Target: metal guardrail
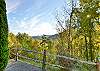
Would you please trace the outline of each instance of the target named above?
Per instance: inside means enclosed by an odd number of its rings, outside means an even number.
[[[46,71],[46,67],[45,69],[46,65],[48,65],[52,66],[66,69],[67,68],[60,65],[51,64],[46,61],[46,56],[53,56],[66,59],[68,60],[75,61],[82,63],[85,63],[91,65],[97,65],[97,63],[87,61],[83,61],[78,59],[73,58],[64,56],[56,55],[51,54],[46,52],[46,50],[42,51],[44,52],[39,52],[34,50],[30,50],[23,48],[15,48],[11,49],[16,51],[16,53],[11,53],[16,56],[16,60],[15,58],[16,62],[18,59],[18,57],[25,58],[23,59],[31,60],[37,62],[42,63],[42,71]],[[37,59],[31,58],[24,56],[23,56],[20,54],[18,54],[18,51],[22,50],[20,51],[27,51],[25,52],[31,53],[42,54],[43,56],[42,61],[41,61]]]

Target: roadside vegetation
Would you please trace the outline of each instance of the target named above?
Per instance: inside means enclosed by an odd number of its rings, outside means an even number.
[[[90,65],[78,62],[73,61],[69,61],[65,59],[60,57],[56,57],[56,55],[64,56],[73,58],[85,61],[97,62],[98,60],[96,59],[100,57],[100,15],[99,17],[100,11],[100,5],[99,0],[80,0],[79,5],[79,7],[76,7],[73,3],[72,6],[71,12],[68,12],[65,6],[64,9],[62,13],[57,13],[56,18],[58,27],[57,28],[58,34],[54,35],[57,37],[54,39],[49,38],[49,36],[46,37],[46,43],[45,47],[40,44],[43,42],[42,36],[40,36],[40,39],[36,38],[34,40],[33,36],[30,36],[26,33],[20,33],[20,32],[16,35],[12,34],[14,33],[9,33],[8,36],[8,40],[9,44],[8,45],[10,52],[10,59],[15,58],[15,54],[14,56],[12,53],[16,52],[11,49],[16,48],[24,48],[30,50],[35,50],[39,52],[42,52],[45,48],[47,52],[53,55],[54,56],[47,56],[47,62],[51,64],[54,64],[59,65],[64,67],[68,67],[67,70],[71,71],[70,70],[69,68],[75,69],[81,71],[92,71],[90,70],[96,71],[95,68],[97,68],[93,65]],[[37,59],[42,60],[42,54],[38,54],[30,53],[30,54],[23,51],[19,51],[19,53],[23,55],[28,57]],[[66,71],[66,69],[55,67],[46,65],[48,66],[46,66],[48,70],[49,71]],[[41,66],[41,64],[39,63],[35,63],[34,61],[27,61],[34,65]],[[21,58],[19,59],[26,61],[28,60],[25,60]],[[62,25],[65,24],[65,26]],[[67,17],[68,19],[65,18]]]

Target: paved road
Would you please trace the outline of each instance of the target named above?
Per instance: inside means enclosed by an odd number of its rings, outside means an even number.
[[[5,71],[43,71],[41,69],[29,64],[19,61],[17,62],[15,62],[11,64],[8,64],[7,69],[6,67]]]

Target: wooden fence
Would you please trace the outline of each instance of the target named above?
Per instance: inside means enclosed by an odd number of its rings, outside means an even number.
[[[15,55],[15,61],[18,61],[19,57],[29,60],[31,60],[37,62],[42,63],[42,71],[46,71],[46,65],[50,65],[55,67],[64,68],[66,69],[67,68],[60,65],[51,64],[46,61],[46,56],[55,56],[61,58],[62,58],[73,61],[77,61],[78,62],[87,64],[96,66],[96,71],[100,71],[100,63],[98,62],[96,63],[92,62],[84,61],[77,59],[69,57],[58,55],[54,55],[46,52],[48,51],[44,50],[42,51],[44,52],[39,52],[34,50],[33,52],[33,50],[29,50],[24,48],[13,48],[12,50],[16,51],[15,52],[11,54]],[[29,58],[25,56],[23,56],[17,52],[19,51],[26,51],[27,53],[31,53],[42,54],[43,55],[42,60],[42,61],[32,58]]]

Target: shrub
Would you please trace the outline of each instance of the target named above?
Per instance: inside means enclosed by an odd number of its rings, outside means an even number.
[[[8,27],[7,22],[6,11],[6,7],[5,0],[0,0],[0,71],[3,71],[5,68],[7,64],[8,60]]]

